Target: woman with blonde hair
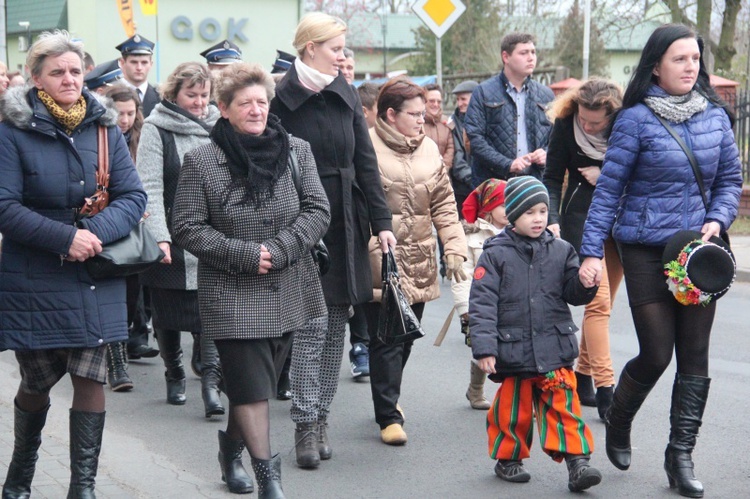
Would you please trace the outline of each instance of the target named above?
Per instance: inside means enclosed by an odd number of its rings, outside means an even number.
[[[622,89],[617,83],[605,79],[591,79],[563,93],[551,105],[548,115],[554,123],[550,138],[543,181],[549,192],[550,198],[549,229],[556,235],[571,243],[579,252],[585,222],[607,147],[607,133],[612,120],[622,104]],[[611,238],[607,238],[605,245],[604,272],[596,297],[585,307],[580,344],[580,353],[575,370],[578,394],[582,405],[597,407],[601,419],[612,402],[615,380],[609,345],[609,319],[615,295],[623,276],[623,272],[616,246]],[[568,176],[566,194],[561,196],[566,172]]]
[[[323,239],[330,253],[331,268],[321,279],[328,314],[310,321],[307,327],[295,333],[290,378],[293,397],[291,415],[296,424],[295,439],[298,466],[310,468],[318,467],[321,459],[329,459],[332,453],[327,436],[328,413],[337,388],[350,306],[371,301],[373,287],[370,274],[367,245],[371,233],[379,238],[381,252],[397,244],[391,229],[391,213],[386,204],[374,152],[357,92],[339,72],[339,67],[345,60],[344,51],[347,26],[341,19],[322,13],[310,13],[303,17],[296,30],[294,44],[299,55],[276,88],[276,96],[271,104],[271,112],[279,117],[283,126],[289,133],[310,143],[319,175],[331,207],[331,223]]]
[[[176,187],[185,154],[194,148],[210,142],[209,134],[220,115],[218,108],[211,104],[212,76],[206,65],[194,62],[180,64],[169,76],[161,89],[162,101],[156,106],[144,123],[138,150],[137,167],[149,196],[147,224],[166,256],[159,265],[141,274],[141,283],[150,289],[153,326],[166,371],[167,403],[174,405],[185,405],[185,372],[182,361],[181,330],[199,334],[203,329],[199,314],[197,288],[197,258],[173,242],[172,212]],[[205,418],[225,413],[219,394],[221,375],[216,348],[213,342],[201,341],[202,372],[201,376]]]

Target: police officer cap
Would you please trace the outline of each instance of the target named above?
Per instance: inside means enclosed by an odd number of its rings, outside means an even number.
[[[113,83],[122,78],[122,73],[117,60],[113,60],[98,65],[84,77],[84,82],[89,90],[93,90],[102,86]]]
[[[155,44],[147,39],[138,34],[136,34],[119,45],[115,47],[120,52],[123,57],[130,55],[152,55]]]
[[[471,80],[467,80],[469,81],[464,81],[460,83],[453,89],[452,94],[467,93],[472,93],[475,88],[479,86],[478,82]]]
[[[272,74],[283,73],[287,72],[296,58],[294,55],[285,52],[277,49],[277,57],[275,61],[271,72]]]
[[[227,40],[226,39],[200,53],[201,56],[205,57],[208,64],[226,65],[242,61],[242,53],[240,48],[235,44]]]

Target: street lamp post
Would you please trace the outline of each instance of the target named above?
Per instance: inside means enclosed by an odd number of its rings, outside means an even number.
[[[26,21],[20,21],[18,25],[26,30],[25,39],[25,48],[18,47],[20,51],[24,52],[28,51],[31,44],[30,22]]]

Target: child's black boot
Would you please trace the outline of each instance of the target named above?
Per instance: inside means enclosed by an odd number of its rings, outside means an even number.
[[[587,489],[600,483],[602,478],[601,473],[595,468],[589,465],[590,456],[586,455],[576,455],[566,454],[565,459],[569,474],[569,478],[568,487],[571,492],[579,492]]]
[[[498,477],[506,481],[516,483],[524,483],[530,480],[530,475],[524,468],[521,460],[498,460],[495,468],[495,472]]]

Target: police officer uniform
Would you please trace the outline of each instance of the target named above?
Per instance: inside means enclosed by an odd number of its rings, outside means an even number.
[[[84,78],[84,82],[87,88],[91,91],[99,93],[103,93],[107,88],[122,78],[122,71],[118,63],[118,60],[113,60],[98,65],[87,74]]]
[[[124,42],[115,47],[121,54],[123,60],[130,55],[145,55],[152,56],[155,44],[142,36],[136,34]],[[148,116],[160,99],[159,95],[155,88],[150,84],[148,84],[145,92],[128,81],[129,85],[134,87],[141,99],[144,118]]]

